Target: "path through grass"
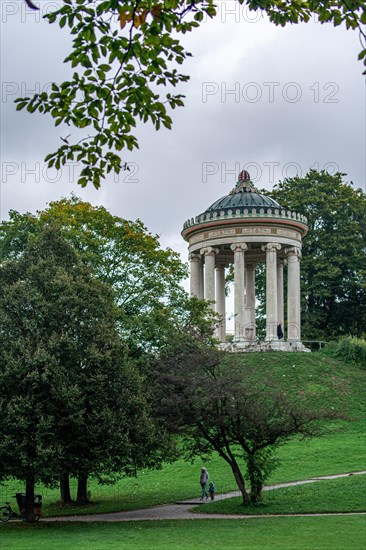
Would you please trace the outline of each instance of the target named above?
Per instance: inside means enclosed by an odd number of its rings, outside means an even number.
[[[216,501],[207,506],[199,506],[195,508],[196,512],[209,514],[213,513],[228,514],[293,514],[345,512],[359,511],[366,512],[366,475],[357,475],[344,478],[318,481],[313,483],[276,489],[276,488],[263,492],[263,503],[247,508],[242,507],[242,497],[220,500],[220,495],[216,496]]]
[[[299,391],[307,390],[310,400],[317,399],[320,404],[344,410],[349,417],[348,421],[332,422],[332,432],[323,437],[305,441],[294,440],[277,450],[282,463],[270,478],[269,483],[275,483],[305,479],[316,476],[366,470],[366,439],[365,434],[366,394],[365,389],[366,371],[320,353],[305,354],[275,353],[242,354],[243,368],[253,369],[259,378],[265,379],[269,374],[277,379],[278,384],[287,389],[295,388]],[[201,493],[198,481],[202,461],[198,460],[193,465],[182,460],[170,465],[166,465],[159,471],[144,471],[139,473],[137,478],[123,479],[111,486],[101,486],[92,480],[89,486],[93,502],[89,506],[64,508],[58,504],[59,492],[40,486],[35,490],[43,495],[44,503],[44,514],[49,515],[58,515],[115,511],[141,508],[196,497]],[[219,493],[234,491],[236,487],[230,468],[223,460],[214,455],[210,461],[204,461]],[[11,482],[0,488],[0,503],[6,500],[14,501],[15,492],[24,491],[24,485],[18,482]],[[77,488],[75,482],[72,488],[74,496]]]

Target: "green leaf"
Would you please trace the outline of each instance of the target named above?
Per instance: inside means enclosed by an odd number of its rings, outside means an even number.
[[[17,112],[25,108],[30,112],[51,113],[56,125],[63,123],[82,129],[90,126],[91,136],[86,133],[81,137],[86,143],[101,143],[107,148],[121,147],[127,143],[130,148],[139,147],[136,139],[127,140],[138,119],[150,123],[158,130],[162,124],[171,129],[171,120],[162,104],[165,91],[161,91],[163,86],[177,86],[188,81],[189,76],[177,72],[177,65],[181,65],[191,55],[181,42],[181,34],[192,31],[202,23],[205,13],[211,17],[216,16],[216,4],[211,0],[190,0],[185,3],[181,0],[167,0],[156,4],[144,1],[128,3],[121,0],[66,0],[53,13],[44,15],[50,23],[58,21],[61,28],[69,26],[72,39],[71,49],[64,61],[72,68],[76,68],[71,81],[52,84],[52,92],[17,102]],[[331,21],[335,25],[357,28],[366,21],[363,3],[353,0],[350,5],[343,2],[332,2],[328,3],[293,1],[255,2],[244,0],[235,0],[241,5],[245,5],[252,10],[263,10],[274,24],[284,26],[288,24],[308,21],[312,14],[318,14],[321,22]],[[147,15],[146,22],[137,28],[121,29],[116,24],[115,17],[122,8],[131,11],[135,8],[140,21]],[[167,109],[173,109],[184,104],[181,99],[167,97]],[[108,160],[106,166],[101,165],[100,182],[103,173],[110,165]],[[105,113],[103,130],[97,121]],[[359,60],[366,60],[364,49],[359,55]],[[77,142],[69,146],[80,150]],[[105,160],[107,153],[101,152],[101,160]],[[102,140],[100,132],[107,131]],[[124,115],[127,110],[129,117]],[[93,181],[92,175],[88,180]]]

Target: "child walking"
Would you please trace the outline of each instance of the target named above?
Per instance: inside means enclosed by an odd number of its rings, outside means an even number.
[[[209,493],[211,500],[214,500],[215,490],[214,482],[212,480],[209,484]]]

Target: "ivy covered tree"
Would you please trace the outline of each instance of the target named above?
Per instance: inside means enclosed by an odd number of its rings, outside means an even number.
[[[105,176],[112,170],[118,173],[127,165],[122,159],[122,150],[138,148],[138,141],[134,133],[137,120],[152,123],[157,130],[162,125],[170,129],[172,122],[168,111],[183,105],[183,95],[174,92],[174,88],[188,80],[188,76],[179,72],[178,67],[191,55],[180,42],[179,36],[198,28],[205,17],[214,17],[218,14],[217,2],[209,0],[64,0],[59,8],[44,16],[51,23],[58,23],[61,28],[69,28],[73,38],[72,50],[65,60],[75,71],[71,79],[61,83],[53,83],[51,91],[18,99],[17,109],[50,114],[62,131],[60,147],[45,158],[49,167],[60,168],[70,161],[78,161],[83,165],[77,182],[83,186],[91,182],[97,189]],[[297,2],[290,0],[236,0],[240,6],[267,14],[272,23],[283,26],[308,21],[315,14],[321,23],[331,22],[334,26],[345,25],[347,29],[358,29],[363,43],[365,36],[362,26],[366,21],[364,2],[336,0]],[[366,50],[364,45],[359,57],[366,62]],[[78,130],[86,131],[83,136]]]
[[[361,189],[355,188],[344,180],[344,174],[338,173],[332,176],[328,172],[311,170],[304,178],[299,177],[287,178],[275,186],[270,195],[284,207],[305,214],[308,221],[309,231],[303,241],[301,268],[302,316],[304,338],[313,339],[329,338],[348,334],[360,337],[366,333],[366,195]]]
[[[92,475],[101,477],[123,472],[128,473],[135,472],[138,467],[155,465],[161,458],[160,436],[152,423],[143,390],[141,377],[129,362],[116,327],[117,315],[112,289],[92,276],[89,269],[83,265],[74,250],[54,227],[45,227],[36,235],[30,237],[22,253],[18,258],[0,261],[0,479],[16,478],[24,481],[26,486],[26,514],[29,521],[33,519],[34,484],[40,482],[53,486],[65,474],[80,478],[79,502],[87,499],[87,477]]]

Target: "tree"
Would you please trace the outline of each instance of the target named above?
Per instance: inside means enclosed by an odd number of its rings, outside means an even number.
[[[348,334],[360,337],[365,332],[366,320],[366,269],[365,264],[366,242],[366,194],[360,189],[355,189],[343,180],[344,174],[339,173],[332,175],[312,170],[303,178],[298,177],[288,178],[276,185],[270,195],[286,208],[300,212],[307,216],[309,231],[303,242],[301,266],[302,315],[304,337],[310,339],[328,338]]]
[[[130,473],[140,466],[155,464],[160,458],[159,452],[155,454],[158,437],[149,416],[147,404],[143,395],[141,378],[126,358],[126,353],[116,328],[116,309],[110,287],[92,277],[88,268],[82,265],[75,252],[54,227],[45,227],[39,234],[30,238],[21,256],[16,259],[2,260],[0,267],[0,479],[13,477],[26,481],[26,514],[29,521],[33,519],[34,486],[37,481],[53,486],[65,473],[84,479],[83,492],[78,500],[86,500],[86,480],[89,475],[107,475],[122,471]]]
[[[178,72],[177,65],[181,65],[191,54],[185,50],[178,38],[181,33],[187,33],[198,27],[205,16],[214,17],[217,13],[215,0],[110,0],[65,0],[60,8],[44,16],[51,23],[57,22],[61,28],[68,26],[73,37],[73,50],[65,60],[75,71],[71,80],[59,84],[53,83],[51,93],[43,92],[32,97],[18,98],[17,110],[25,108],[30,112],[49,113],[55,121],[55,125],[66,125],[61,145],[56,152],[49,154],[46,158],[49,167],[54,166],[58,169],[70,161],[79,160],[83,166],[77,183],[84,186],[91,182],[98,188],[103,178],[112,170],[118,173],[128,165],[121,160],[121,151],[126,148],[130,151],[138,146],[138,140],[132,132],[138,119],[144,122],[150,121],[158,131],[161,125],[170,128],[172,122],[167,110],[183,105],[183,95],[170,93],[177,85],[188,80],[188,76]],[[291,0],[236,0],[252,10],[265,12],[274,24],[283,26],[290,24],[308,21],[313,14],[317,15],[321,23],[332,22],[334,26],[343,24],[348,28],[360,30],[361,39],[366,38],[361,26],[366,20],[363,2],[354,0],[346,2],[342,0],[299,2],[295,3]],[[77,130],[88,128],[88,135],[81,138]],[[164,97],[160,97],[160,86],[169,87]],[[358,57],[366,62],[366,52],[364,48]],[[71,129],[75,127],[75,135],[70,134]]]
[[[183,439],[186,457],[191,459],[196,456],[209,456],[214,450],[229,464],[246,506],[260,502],[263,484],[278,464],[275,455],[276,448],[295,436],[311,437],[320,433],[319,420],[334,417],[332,412],[322,410],[315,404],[311,408],[303,391],[294,391],[291,396],[290,388],[282,389],[269,376],[267,380],[260,379],[241,362],[236,354],[228,354],[203,344],[198,338],[185,334],[155,362],[152,372],[152,384],[155,383],[156,413],[166,428]],[[241,460],[246,463],[246,472],[242,471]],[[246,486],[245,479],[250,481],[250,490]]]
[[[35,214],[10,211],[10,220],[0,223],[0,257],[2,261],[19,259],[23,255],[30,237],[38,235],[48,224],[57,225],[64,239],[72,245],[81,263],[92,271],[96,278],[113,289],[113,297],[118,310],[117,315],[118,332],[125,344],[125,352],[138,370],[144,372],[147,355],[156,352],[167,344],[183,326],[196,324],[202,326],[206,324],[207,307],[198,301],[190,299],[180,285],[181,279],[186,276],[187,269],[176,253],[169,249],[162,249],[157,236],[151,235],[140,221],[132,222],[112,215],[104,207],[95,207],[74,197],[50,203],[48,208]],[[164,439],[164,431],[156,433],[146,430],[141,451],[145,458],[149,456],[152,466],[155,454],[160,447],[160,457],[172,458],[173,449]],[[66,470],[61,483],[61,501],[66,502],[71,499],[68,484],[70,471]],[[138,456],[137,442],[134,453]]]
[[[169,249],[162,249],[158,237],[149,233],[141,221],[132,222],[113,215],[103,207],[96,207],[75,197],[71,197],[50,203],[48,208],[35,214],[10,212],[10,220],[0,223],[0,258],[6,259],[15,258],[22,254],[30,234],[36,234],[48,223],[56,224],[60,229],[64,238],[74,247],[84,265],[88,266],[99,280],[113,288],[115,301],[119,309],[119,325],[120,333],[128,343],[129,355],[137,356],[143,352],[158,348],[162,343],[166,334],[162,327],[169,322],[174,311],[182,312],[182,304],[186,303],[187,297],[180,284],[182,279],[187,276],[187,268],[180,260],[178,254]]]

